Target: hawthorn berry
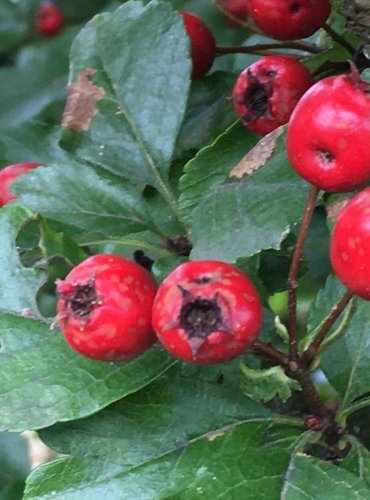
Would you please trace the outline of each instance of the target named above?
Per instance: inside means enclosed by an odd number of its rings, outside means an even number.
[[[336,274],[349,290],[365,299],[370,300],[370,188],[366,188],[353,197],[344,207],[340,212],[335,222],[331,238],[330,249],[330,258],[332,266]]]
[[[191,43],[191,55],[193,67],[192,74],[192,79],[198,79],[207,73],[211,67],[214,61],[216,50],[216,45],[215,40],[211,31],[201,19],[195,15],[191,13],[183,11],[179,11],[183,18],[184,24]]]
[[[232,95],[235,111],[245,126],[259,134],[267,134],[281,125],[287,123],[292,112],[300,98],[314,82],[309,71],[298,59],[288,56],[270,55],[261,58],[243,71],[237,79],[233,89]]]
[[[342,192],[351,191],[361,186],[370,179],[370,150],[369,145],[370,123],[370,84],[361,80],[356,70],[352,69],[351,74],[327,77],[314,84],[302,97],[293,112],[289,121],[287,133],[287,152],[288,158],[294,170],[312,184],[323,190],[330,192]]]
[[[6,204],[10,201],[17,197],[11,193],[10,188],[11,185],[19,175],[27,172],[31,169],[36,167],[40,165],[39,163],[32,162],[28,163],[21,163],[10,165],[0,170],[0,208]]]
[[[156,340],[151,325],[151,312],[157,286],[151,274],[141,266],[121,256],[109,254],[100,254],[90,257],[73,268],[64,281],[56,280],[57,300],[57,319],[66,341],[73,349],[84,356],[98,360],[125,361],[135,358],[149,348]]]
[[[249,0],[219,0],[219,4],[222,8],[222,9],[230,14],[234,17],[244,22],[245,22],[249,15],[249,6],[248,4]]]
[[[168,275],[159,287],[154,303],[152,321],[153,327],[161,343],[172,355],[186,361],[201,364],[224,362],[237,356],[254,343],[260,331],[262,322],[262,305],[259,295],[250,279],[233,265],[223,262],[211,260],[185,262]]]
[[[60,31],[63,26],[64,22],[64,16],[62,11],[59,6],[50,1],[47,1],[39,5],[35,13],[35,26],[38,32],[42,35],[49,37],[57,35]]]
[[[310,36],[318,30],[325,22],[331,11],[330,0],[249,0],[249,13],[255,23],[261,30],[265,34],[273,38],[280,40],[291,40],[305,38]]]

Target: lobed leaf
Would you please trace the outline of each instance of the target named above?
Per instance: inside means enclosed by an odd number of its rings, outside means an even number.
[[[75,161],[71,161],[51,164],[47,167],[40,167],[25,175],[14,183],[12,189],[27,206],[48,218],[70,225],[75,226],[86,231],[97,232],[109,236],[121,236],[146,229],[151,226],[150,217],[143,204],[139,190],[130,183],[109,173]]]
[[[108,408],[99,414],[83,421],[57,425],[42,432],[42,438],[50,445],[65,453],[71,453],[72,457],[40,467],[29,479],[25,498],[46,498],[52,494],[56,498],[90,498],[103,491],[113,498],[162,498],[176,496],[183,498],[256,498],[257,492],[271,498],[278,494],[283,474],[289,458],[288,449],[298,432],[286,426],[291,420],[273,414],[268,410],[244,397],[237,388],[237,364],[230,363],[222,366],[198,368],[178,365],[145,389]]]
[[[125,363],[113,363],[93,361],[76,354],[66,343],[59,332],[51,332],[49,323],[4,314],[0,316],[0,370],[2,383],[0,389],[0,429],[5,430],[20,431],[28,429],[37,429],[51,425],[57,421],[73,420],[93,413],[113,402],[143,387],[169,368],[174,362],[166,353],[154,348],[133,361]]]
[[[329,492],[330,498],[337,500],[366,500],[370,498],[370,490],[365,483],[355,475],[335,465],[301,453],[298,453],[290,463],[281,497],[282,500],[306,500],[307,498],[318,500],[327,500]]]
[[[163,194],[172,208],[176,211],[176,202],[168,184],[168,174],[177,136],[184,116],[190,81],[189,43],[181,17],[173,12],[170,5],[162,2],[152,2],[145,6],[140,2],[128,1],[114,12],[95,17],[81,32],[74,42],[71,53],[71,80],[63,124],[65,128],[61,142],[64,148],[77,156],[136,182],[153,185]]]
[[[0,249],[0,311],[12,312],[16,314],[29,313],[39,316],[35,298],[39,289],[46,280],[45,272],[41,269],[35,266],[26,268],[21,264],[16,245],[16,238],[21,227],[34,217],[33,213],[27,208],[13,204],[9,204],[0,209],[0,232],[2,236],[2,243]]]
[[[214,188],[192,213],[192,230],[193,250],[190,256],[194,259],[210,258],[230,261],[234,261],[239,257],[252,255],[268,248],[279,249],[281,244],[292,224],[298,222],[305,205],[309,184],[299,177],[288,164],[285,148],[285,136],[280,136],[272,153],[263,166],[249,175],[242,177],[239,181],[220,184]]]

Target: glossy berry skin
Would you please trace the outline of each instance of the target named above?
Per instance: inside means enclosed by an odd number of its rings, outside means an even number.
[[[353,197],[349,202],[340,212],[335,223],[331,237],[330,252],[330,258],[333,269],[339,278],[349,290],[365,299],[370,300],[370,188],[366,188]]]
[[[329,0],[249,0],[249,12],[255,23],[261,30],[265,34],[273,38],[280,40],[291,40],[305,38],[310,36],[314,33],[324,24],[330,13],[331,7]]]
[[[40,165],[39,163],[31,162],[27,163],[21,163],[10,165],[1,170],[0,171],[0,208],[6,204],[10,201],[17,197],[11,193],[10,189],[11,185],[16,179],[19,175],[23,174],[36,167]]]
[[[179,11],[183,18],[184,24],[191,43],[191,55],[193,67],[192,74],[192,79],[198,79],[207,73],[211,67],[214,61],[216,50],[216,44],[212,32],[200,18],[191,13],[183,11]]]
[[[219,3],[224,10],[229,13],[234,17],[244,22],[246,21],[249,15],[249,0],[219,0],[218,4]]]
[[[311,75],[307,68],[295,58],[288,56],[271,55],[263,57],[244,70],[237,79],[233,89],[232,95],[235,111],[245,126],[257,133],[264,135],[281,125],[287,123],[292,112],[301,97],[313,83]]]
[[[294,170],[312,184],[323,190],[330,192],[342,192],[351,191],[361,186],[370,179],[370,150],[369,146],[370,128],[370,85],[360,80],[356,74],[327,77],[321,80],[312,86],[301,99],[293,112],[288,125],[287,136],[287,152],[288,158]]]
[[[41,4],[36,11],[35,16],[35,26],[37,31],[42,35],[47,37],[51,37],[57,35],[63,27],[64,21],[64,16],[62,11],[59,6],[53,3],[48,1]]]
[[[151,312],[157,286],[149,272],[139,265],[118,255],[100,254],[86,259],[74,268],[63,281],[57,280],[56,287],[58,297],[57,308],[58,322],[67,343],[76,351],[84,356],[98,360],[117,361],[126,361],[137,357],[151,346],[156,340],[151,325]]]
[[[173,356],[192,363],[205,364],[224,362],[239,355],[254,343],[260,331],[262,322],[262,307],[259,295],[250,279],[236,267],[224,262],[210,260],[185,262],[167,276],[158,289],[153,308],[152,325],[161,343]]]

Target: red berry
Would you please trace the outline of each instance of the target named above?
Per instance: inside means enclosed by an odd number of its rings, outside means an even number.
[[[183,11],[178,11],[183,17],[186,30],[190,39],[191,45],[191,54],[193,67],[192,76],[193,79],[198,79],[207,73],[211,67],[214,61],[216,49],[215,41],[212,33],[210,30],[200,18],[193,14]]]
[[[301,99],[295,109],[290,119],[287,132],[287,150],[288,158],[292,166],[301,176],[320,189],[331,192],[345,192],[358,188],[370,179],[370,150],[369,146],[370,126],[370,84],[361,81],[355,71],[351,74],[327,77],[314,84]]]
[[[309,70],[295,58],[287,56],[272,55],[263,57],[242,72],[236,81],[232,94],[235,110],[245,126],[260,134],[267,134],[281,125],[287,123],[294,108],[301,97],[313,83]]]
[[[35,16],[35,25],[37,30],[41,35],[48,36],[53,36],[59,33],[64,23],[64,18],[63,13],[59,6],[51,2],[48,1],[41,4],[36,11]]]
[[[343,283],[352,291],[365,299],[370,300],[370,188],[366,188],[351,199],[351,200],[340,212],[335,223],[331,238],[330,253],[330,257],[333,268],[335,272]]]
[[[218,4],[219,3],[224,10],[229,13],[234,17],[244,22],[245,22],[249,15],[249,8],[248,4],[249,0],[219,0]]]
[[[249,12],[255,23],[265,34],[279,40],[291,40],[305,38],[312,35],[324,24],[330,13],[331,7],[329,0],[249,0]]]
[[[158,289],[153,308],[152,325],[160,341],[171,354],[186,361],[202,364],[224,362],[237,356],[254,343],[260,331],[262,322],[262,307],[259,295],[250,279],[237,268],[224,262],[206,260],[183,263],[167,276]]]
[[[17,197],[10,192],[10,187],[17,177],[22,174],[27,172],[27,171],[40,165],[39,163],[31,163],[20,163],[11,165],[6,167],[0,171],[0,208],[6,204],[10,201]]]
[[[87,259],[72,269],[64,281],[58,280],[56,284],[58,299],[57,305],[58,321],[67,342],[74,350],[87,357],[99,360],[122,361],[133,359],[149,348],[156,340],[151,325],[151,312],[157,286],[149,272],[139,265],[120,256],[108,254],[98,254]]]

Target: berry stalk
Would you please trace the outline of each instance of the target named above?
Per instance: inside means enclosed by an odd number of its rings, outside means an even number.
[[[330,313],[322,325],[318,333],[311,343],[303,353],[300,360],[303,365],[308,366],[312,361],[317,354],[320,347],[326,335],[336,320],[345,308],[352,298],[353,294],[351,291],[347,290],[343,296],[336,305],[334,305]]]
[[[265,50],[292,49],[303,51],[314,54],[320,53],[323,50],[312,44],[302,41],[286,41],[282,42],[277,42],[256,44],[248,46],[216,46],[216,55],[223,55],[237,53],[255,54]]]
[[[298,281],[297,283],[298,270],[304,243],[309,225],[311,220],[318,194],[319,189],[314,186],[310,190],[299,232],[296,245],[293,252],[288,278],[288,323],[289,345],[289,360],[294,362],[298,359],[297,332],[297,295]]]

